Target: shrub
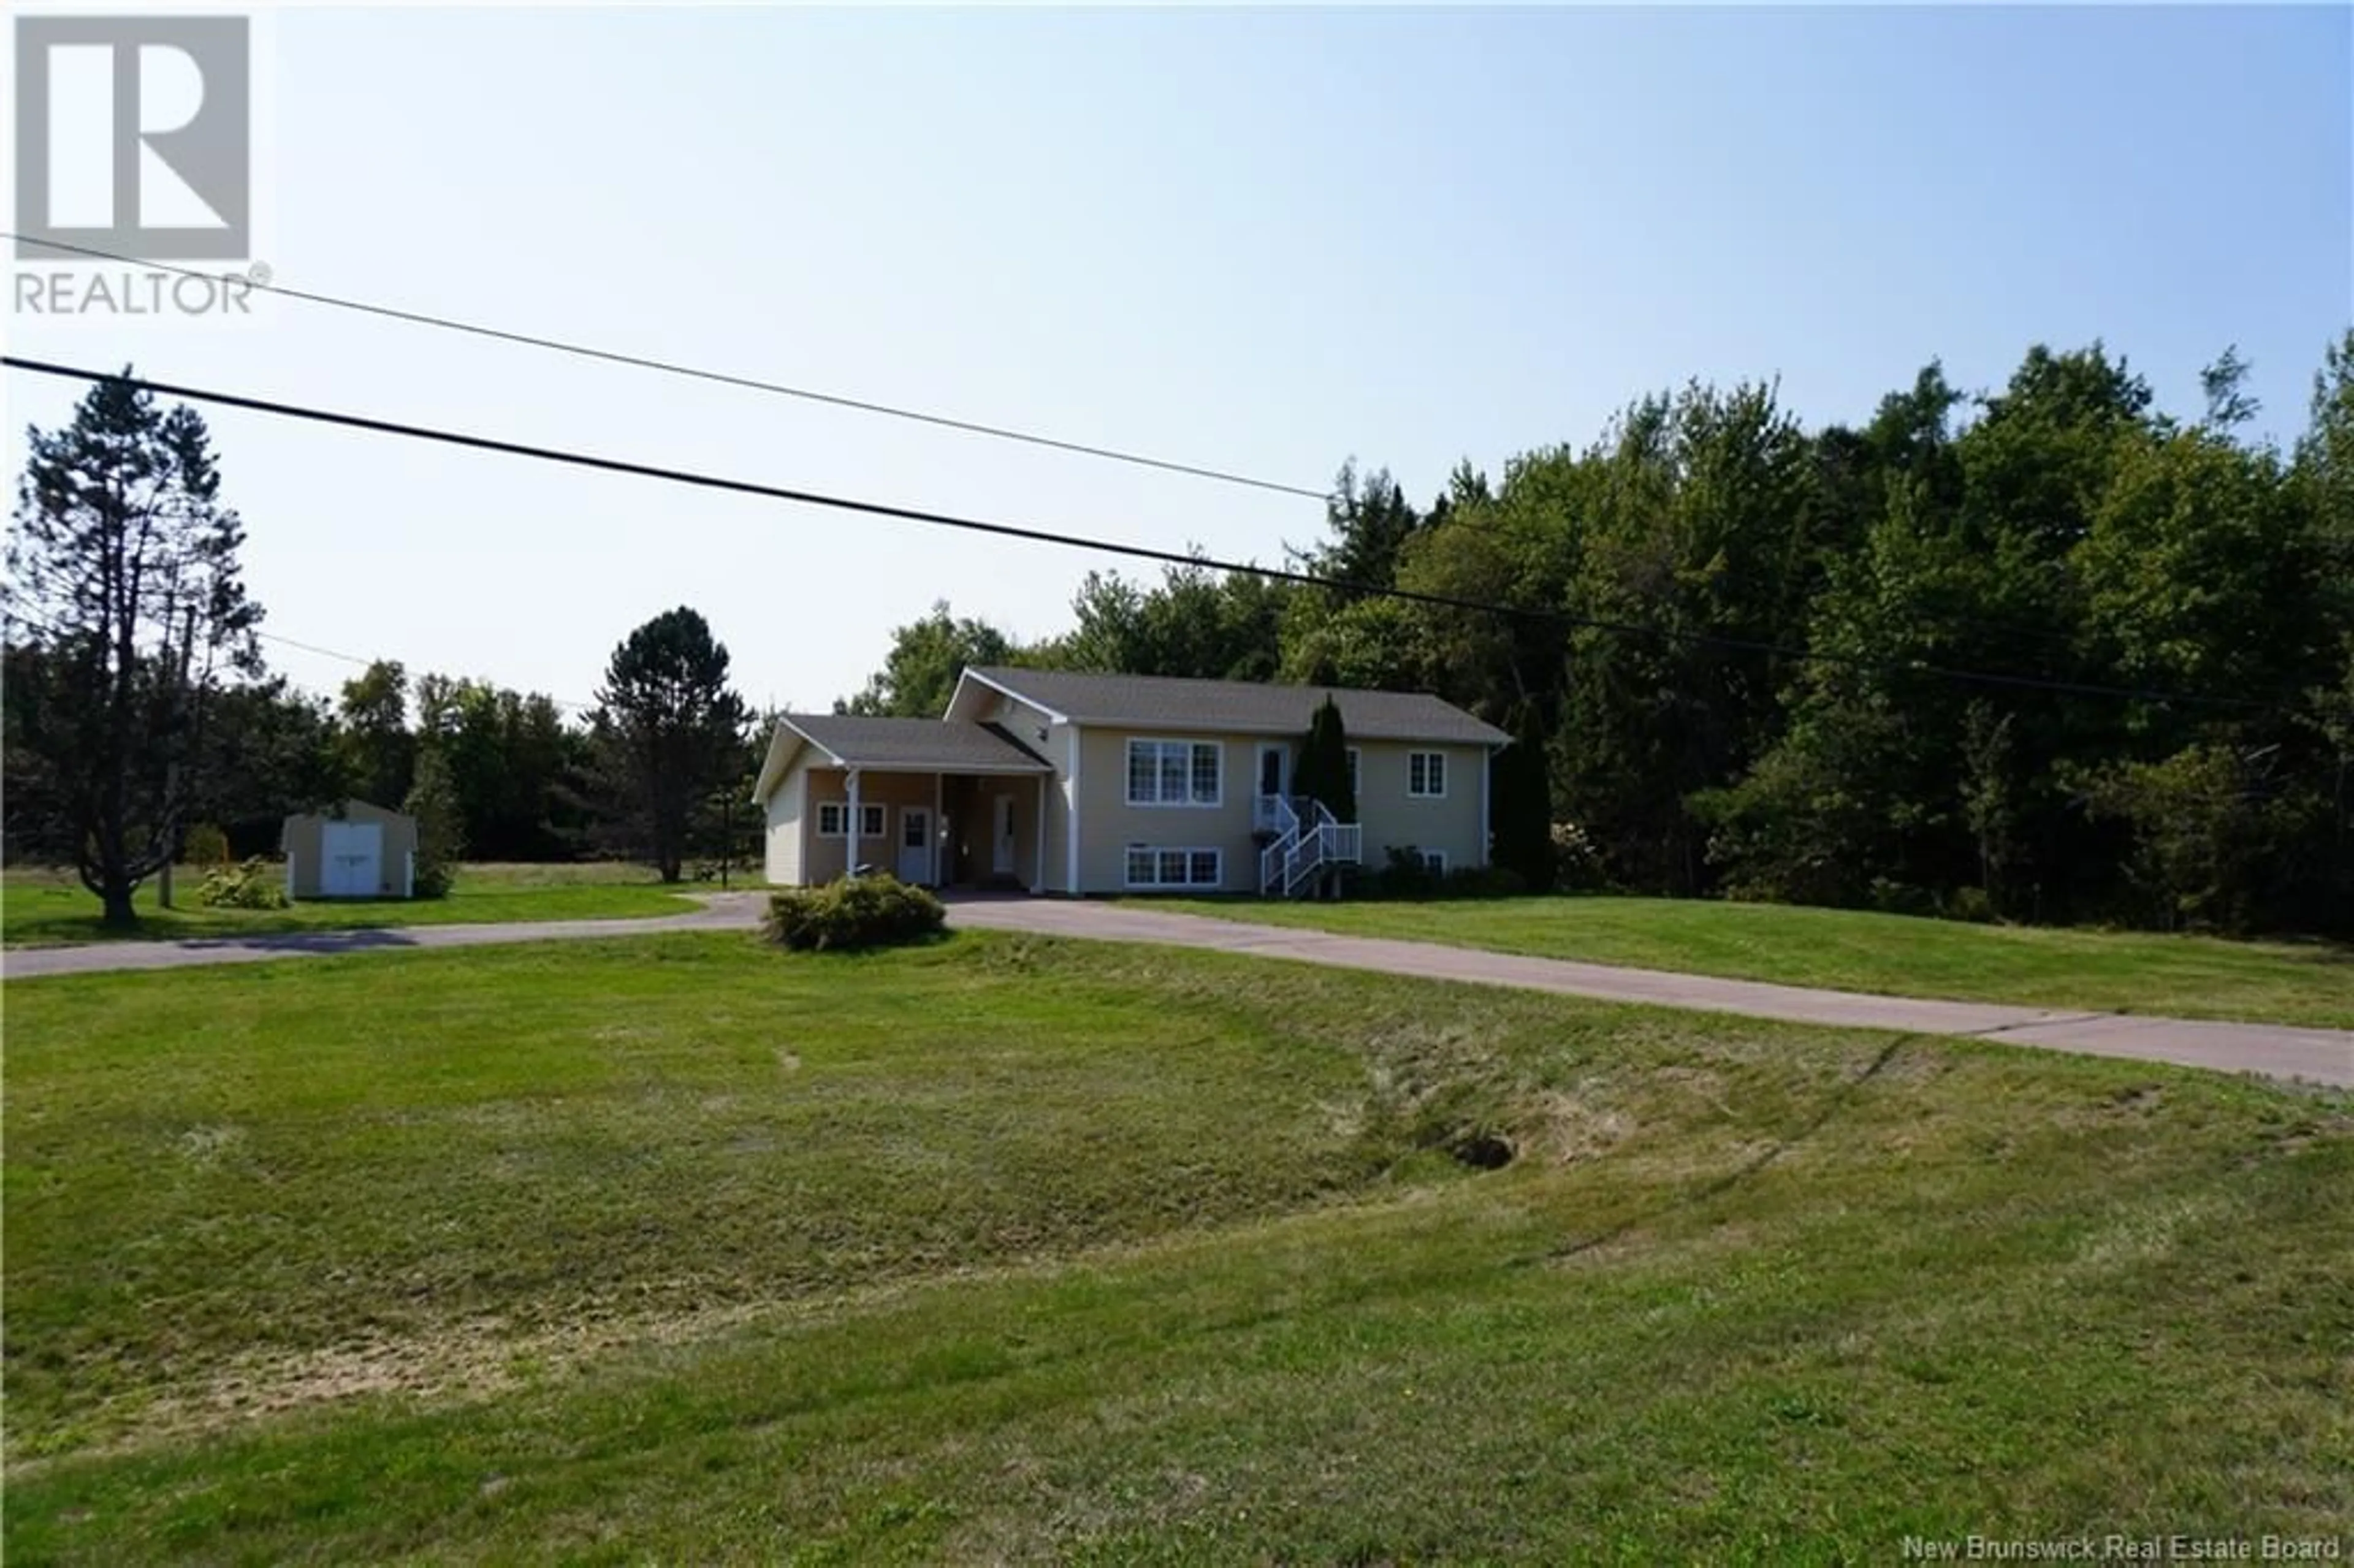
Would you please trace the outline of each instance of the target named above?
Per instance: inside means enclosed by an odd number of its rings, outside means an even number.
[[[1501,866],[1459,867],[1451,869],[1441,878],[1439,892],[1442,896],[1466,898],[1501,897],[1520,895],[1530,890],[1526,879],[1514,870]]]
[[[1985,889],[1971,885],[1955,888],[1946,901],[1941,911],[1946,918],[1970,923],[1993,923],[1999,917],[1992,899]]]
[[[772,894],[763,927],[769,939],[793,950],[852,950],[921,941],[940,932],[945,925],[945,908],[932,894],[885,874],[845,878],[818,888],[784,890]]]
[[[1514,871],[1500,866],[1452,868],[1444,872],[1434,871],[1424,863],[1417,849],[1410,846],[1390,848],[1384,868],[1363,878],[1361,885],[1366,896],[1394,899],[1420,899],[1437,897],[1488,897],[1514,895],[1528,891],[1526,880]]]
[[[1886,876],[1875,876],[1871,879],[1868,889],[1870,906],[1876,912],[1911,916],[1927,916],[1936,913],[1935,903],[1929,892],[1921,886]]]
[[[415,898],[437,898],[448,895],[453,884],[455,868],[463,848],[463,820],[452,774],[439,745],[428,745],[419,748],[415,764],[412,786],[404,802],[403,812],[415,820],[417,837],[410,891]]]
[[[207,873],[197,891],[197,902],[205,906],[258,909],[284,909],[290,905],[283,888],[283,871],[277,863],[255,856],[241,863],[221,865]]]
[[[1416,846],[1391,846],[1386,853],[1386,865],[1365,879],[1365,890],[1370,896],[1384,898],[1421,898],[1432,896],[1439,890],[1440,874],[1428,868]]]
[[[1590,892],[1606,887],[1607,880],[1601,856],[1583,825],[1572,822],[1557,822],[1551,824],[1550,840],[1553,852],[1553,889],[1564,892]]]
[[[179,858],[180,863],[191,866],[227,866],[231,860],[230,846],[225,831],[217,824],[203,821],[187,827],[183,836]]]

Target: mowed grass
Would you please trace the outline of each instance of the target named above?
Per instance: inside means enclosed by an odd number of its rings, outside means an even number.
[[[474,863],[462,865],[450,895],[442,899],[302,901],[285,910],[211,909],[196,902],[203,870],[183,866],[175,874],[175,908],[160,908],[154,881],[142,885],[133,901],[143,922],[133,939],[175,939],[422,925],[641,916],[689,913],[699,907],[684,891],[717,891],[716,883],[663,887],[648,867],[615,863],[528,864]],[[100,925],[100,903],[69,870],[13,868],[0,874],[0,941],[14,947],[55,946],[125,938]]]
[[[1150,900],[1150,906],[1246,921],[1438,943],[1535,956],[1872,993],[2014,1003],[2045,1008],[2339,1027],[2354,1026],[2354,947],[2324,941],[2284,943],[2084,929],[1977,925],[1867,912],[1732,902],[1603,896],[1560,896],[1461,901],[1297,903],[1252,899]]]
[[[6,988],[6,1557],[51,1562],[1898,1561],[1903,1536],[2330,1535],[2354,1513],[2354,1101],[2243,1080],[1966,1043],[1859,1035],[1186,953],[971,933],[890,956],[789,956],[716,934],[21,981]]]

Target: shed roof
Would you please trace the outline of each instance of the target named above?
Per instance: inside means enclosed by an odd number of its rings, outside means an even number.
[[[400,811],[355,798],[351,798],[314,811],[288,813],[286,822],[313,819],[389,821],[408,821],[409,818]]]

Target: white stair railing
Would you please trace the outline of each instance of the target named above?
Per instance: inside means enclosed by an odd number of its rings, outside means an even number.
[[[1325,805],[1311,798],[1259,797],[1266,819],[1278,833],[1262,853],[1260,869],[1261,894],[1296,896],[1330,865],[1362,863],[1362,829],[1357,823],[1341,824]]]
[[[1288,799],[1279,796],[1258,796],[1255,808],[1255,822],[1263,821],[1266,826],[1258,831],[1273,831],[1277,836],[1260,853],[1260,893],[1263,897],[1278,887],[1286,887],[1289,858],[1298,846],[1301,833],[1301,823]]]

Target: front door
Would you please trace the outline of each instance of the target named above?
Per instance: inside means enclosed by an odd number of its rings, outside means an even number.
[[[899,881],[912,885],[929,885],[935,882],[932,862],[932,814],[929,807],[907,806],[902,808],[896,871]]]
[[[1261,743],[1258,753],[1259,775],[1258,795],[1264,796],[1279,796],[1288,793],[1288,748],[1282,744]]]
[[[1015,868],[1015,798],[1011,795],[1000,795],[995,798],[992,870],[996,875],[1013,875]]]

